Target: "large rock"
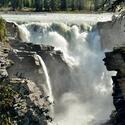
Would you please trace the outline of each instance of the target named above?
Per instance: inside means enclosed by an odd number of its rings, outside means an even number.
[[[35,57],[36,52],[25,52],[17,51],[17,52],[13,49],[6,46],[0,43],[0,92],[1,98],[0,111],[0,115],[2,115],[2,113],[6,114],[7,111],[8,113],[8,117],[10,117],[12,125],[48,125],[48,122],[52,122],[52,118],[50,116],[51,107],[51,103],[48,99],[48,98],[45,94],[44,88],[40,87],[39,87],[37,83],[39,78],[41,83],[43,82],[41,76],[35,76],[36,71],[40,66],[39,67],[39,62]],[[15,95],[10,98],[12,98],[9,103],[5,104],[4,107],[8,106],[6,107],[8,108],[1,108],[2,107],[2,103],[7,101],[7,99],[3,97],[6,97],[7,91],[10,91],[9,95],[14,92]],[[23,75],[24,69],[27,76]],[[32,75],[32,76],[29,81],[28,73],[30,77]],[[1,93],[4,89],[5,93]],[[33,74],[30,74],[30,70],[33,73]],[[1,119],[0,123],[1,124],[3,124]],[[11,104],[10,102],[12,102],[12,106]],[[0,118],[2,118],[2,116],[0,116]],[[6,110],[6,111],[3,110],[7,109]],[[23,66],[24,63],[24,68]],[[11,74],[10,72],[11,69]],[[38,79],[36,78],[39,77]],[[35,82],[36,79],[36,84]]]
[[[11,79],[10,78],[10,83],[12,86],[14,91],[15,91],[20,94],[20,98],[15,98],[16,102],[18,103],[16,104],[15,105],[17,109],[17,111],[16,111],[18,115],[18,117],[22,117],[21,120],[21,122],[18,122],[19,124],[24,125],[31,125],[29,124],[36,125],[47,125],[47,121],[46,116],[48,116],[49,111],[48,107],[49,109],[49,104],[50,102],[45,99],[45,95],[44,95],[36,84],[37,83],[35,83],[31,81],[26,79],[15,78]],[[21,105],[23,108],[18,107],[18,104],[20,101]],[[47,112],[47,113],[45,112],[46,110]],[[51,121],[51,116],[50,119]]]
[[[98,24],[98,28],[100,33],[102,45],[102,48],[107,49],[111,49],[115,46],[117,46],[121,45],[125,43],[125,19],[122,13],[121,15],[117,17],[115,16],[112,17],[112,21],[104,22],[99,22]]]
[[[117,71],[117,75],[112,77],[113,83],[113,95],[112,93],[113,98],[113,102],[116,109],[116,111],[112,113],[111,117],[111,121],[113,125],[125,125],[125,47],[121,47],[117,48],[114,48],[113,52],[108,52],[104,55],[106,55],[106,59],[105,57],[104,61],[107,68],[107,70],[112,71]]]
[[[9,38],[13,39],[11,38],[16,39],[20,39],[19,32],[19,30],[17,24],[13,22],[6,22],[7,34],[8,38]]]
[[[17,73],[22,75],[22,76],[30,79],[34,82],[40,87],[45,85],[45,77],[43,73],[43,70],[41,66],[37,57],[37,55],[40,55],[45,63],[50,77],[52,89],[53,91],[54,97],[60,97],[61,94],[67,91],[71,84],[70,83],[72,82],[71,79],[69,67],[65,61],[63,57],[63,53],[60,51],[55,51],[54,48],[55,47],[43,45],[36,45],[31,43],[27,43],[11,41],[10,44],[13,49],[12,50],[9,54],[9,59],[13,60],[14,64],[13,66],[8,69],[9,76],[11,77],[15,77],[17,74]],[[58,85],[58,89],[56,89],[57,87]],[[16,70],[16,74],[15,72]],[[66,86],[67,84],[67,88]]]

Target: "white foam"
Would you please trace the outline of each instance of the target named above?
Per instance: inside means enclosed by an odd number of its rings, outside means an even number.
[[[30,34],[27,41],[28,41],[39,44],[45,44],[54,46],[57,49],[61,50],[64,54],[65,59],[66,61],[72,68],[70,69],[72,74],[72,78],[73,82],[67,93],[64,92],[58,100],[57,107],[59,106],[60,107],[59,111],[55,112],[58,112],[55,117],[55,122],[59,124],[60,125],[87,125],[100,124],[108,119],[110,114],[113,109],[112,99],[111,94],[112,93],[111,76],[107,72],[102,61],[104,57],[104,53],[102,49],[101,50],[100,37],[98,31],[98,29],[94,26],[89,26],[91,30],[90,31],[84,30],[86,31],[81,31],[79,26],[75,25],[71,26],[64,24],[64,28],[62,24],[55,28],[53,28],[53,23],[46,24],[42,23],[34,23],[26,25],[22,24],[27,30],[23,30],[22,32],[26,32],[30,33]],[[56,86],[57,90],[58,89],[62,87],[57,88],[62,85],[59,82]],[[49,87],[49,91],[53,92],[52,91],[51,87]],[[67,87],[67,84],[63,85],[63,86]],[[46,75],[47,79],[50,76]],[[47,71],[47,68],[44,70]],[[48,74],[48,73],[45,72],[45,74]],[[48,87],[51,84],[49,83]],[[56,110],[56,106],[55,109]]]

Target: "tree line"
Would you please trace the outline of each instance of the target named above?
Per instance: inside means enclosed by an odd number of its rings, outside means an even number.
[[[110,6],[114,0],[0,0],[0,7],[8,7],[12,9],[14,11],[18,9],[19,10],[26,8],[29,8],[36,11],[65,11],[69,10],[72,11],[77,10],[81,11],[82,10],[97,11],[101,8],[103,10],[105,10],[105,6]]]

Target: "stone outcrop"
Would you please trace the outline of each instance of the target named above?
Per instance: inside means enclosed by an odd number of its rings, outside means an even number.
[[[7,67],[10,66],[10,62],[6,59],[8,55],[8,51],[7,53],[8,49],[5,47],[4,46],[1,42],[0,44],[0,79],[4,78],[8,76],[8,74],[6,70]]]
[[[118,16],[113,15],[115,16],[113,16],[111,21],[105,22],[100,22],[97,24],[101,38],[102,46],[102,48],[111,50],[112,48],[116,46],[116,47],[124,44],[125,43],[124,39],[125,41],[125,17],[124,19],[125,12],[122,13]]]
[[[110,123],[112,123],[112,125],[125,125],[125,47],[117,47],[119,48],[114,48],[113,52],[108,52],[104,55],[106,55],[106,59],[105,57],[104,61],[108,71],[117,71],[117,75],[112,77],[113,83],[113,95],[112,93],[113,98],[113,102],[116,109],[111,115],[111,119]]]
[[[9,57],[9,59],[13,60],[14,64],[12,67],[8,68],[9,77],[13,78],[14,77],[18,74],[20,76],[25,77],[33,81],[34,82],[41,88],[45,85],[45,78],[43,72],[43,70],[39,63],[39,61],[36,55],[40,55],[45,63],[47,67],[48,71],[51,81],[54,97],[58,98],[61,94],[67,91],[71,84],[69,84],[73,81],[71,81],[70,70],[68,65],[64,59],[63,55],[61,51],[56,51],[55,52],[54,47],[45,45],[38,45],[30,43],[26,43],[18,41],[16,41],[9,39],[10,43],[9,43],[12,49],[11,50],[8,57]],[[55,88],[58,86],[58,89]],[[67,85],[67,87],[64,86]]]
[[[6,112],[9,111],[9,118],[12,118],[11,123],[11,124],[16,125],[20,124],[21,125],[46,125],[53,120],[52,115],[53,111],[52,113],[53,102],[50,102],[46,85],[46,80],[43,68],[40,63],[40,60],[38,59],[38,55],[41,56],[47,67],[48,71],[51,81],[54,96],[57,100],[61,95],[61,94],[67,91],[70,86],[71,79],[69,67],[65,60],[64,59],[62,52],[57,50],[55,52],[54,47],[50,46],[42,45],[38,45],[30,43],[25,43],[20,40],[19,31],[17,30],[19,30],[16,24],[12,22],[6,22],[7,30],[8,43],[4,44],[0,43],[0,92],[1,96],[4,90],[6,94],[6,88],[10,91],[12,92],[10,96],[10,100],[12,100],[10,104],[14,104],[6,108],[5,110],[7,111],[3,111],[6,115]],[[2,124],[1,119],[1,114],[0,115],[0,124]],[[6,99],[3,99],[4,103],[6,102]],[[1,112],[4,108],[1,108],[0,112],[1,113]],[[11,86],[11,88],[10,89],[7,87]],[[54,89],[58,86],[58,89]],[[67,87],[64,86],[67,85]],[[1,102],[0,105],[1,107]]]
[[[9,69],[10,69],[15,65],[16,65],[14,61],[17,61],[18,63],[18,60],[10,59],[9,57],[14,49],[10,48],[10,45],[6,44],[7,45],[0,43],[0,124],[6,124],[19,125],[17,124],[24,125],[47,125],[49,121],[50,123],[52,120],[52,118],[50,116],[51,107],[51,103],[48,99],[48,98],[45,94],[44,89],[39,88],[36,83],[26,77],[21,76],[16,70],[12,72],[16,75],[10,75]],[[22,53],[27,57],[33,55],[29,53],[28,56],[27,55],[27,53]]]

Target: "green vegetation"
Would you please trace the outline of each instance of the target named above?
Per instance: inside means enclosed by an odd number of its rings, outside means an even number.
[[[14,120],[16,117],[15,113],[14,115],[15,110],[14,103],[15,105],[15,101],[14,98],[16,94],[17,96],[17,94],[12,88],[9,84],[6,84],[1,82],[0,85],[0,125],[12,125]]]
[[[17,10],[25,10],[27,8],[28,10],[37,11],[50,11],[48,12],[57,11],[86,11],[84,10],[91,11],[100,11],[98,10],[103,11],[108,10],[107,7],[108,5],[108,8],[111,8],[110,11],[113,11],[112,4],[114,8],[115,7],[113,3],[115,2],[113,1],[118,1],[115,3],[119,4],[123,2],[124,4],[124,0],[0,0],[0,5],[1,9],[4,8],[9,8],[14,11]]]
[[[0,42],[6,42],[7,41],[7,37],[6,24],[5,20],[3,20],[0,16]]]

